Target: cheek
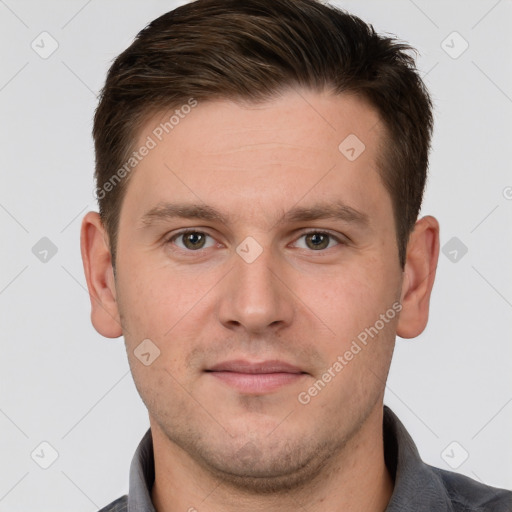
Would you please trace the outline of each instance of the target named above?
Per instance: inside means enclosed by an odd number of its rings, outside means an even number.
[[[130,329],[137,328],[149,329],[147,335],[152,334],[159,337],[172,328],[176,320],[185,313],[187,307],[198,292],[197,287],[193,281],[187,280],[187,277],[178,271],[171,270],[167,267],[157,267],[149,265],[147,261],[138,261],[120,268],[118,289],[121,304],[125,319],[131,323]]]
[[[318,317],[331,330],[331,334],[336,337],[338,346],[343,346],[364,329],[372,325],[389,309],[399,296],[398,275],[385,267],[383,263],[369,257],[366,262],[360,262],[339,267],[334,271],[321,277],[302,279],[298,294]]]
[[[335,334],[334,339],[321,336],[317,340],[322,349],[326,365],[311,384],[314,389],[309,388],[316,396],[313,401],[327,416],[335,418],[348,414],[353,415],[363,414],[365,407],[373,406],[383,392],[393,352],[398,315],[395,294],[390,293],[391,286],[386,287],[378,280],[374,281],[352,272],[348,277],[339,277],[328,291],[316,296],[318,300],[316,310],[321,319]]]
[[[213,292],[215,283],[219,281],[219,275],[210,269],[178,269],[168,265],[155,267],[140,260],[140,265],[131,264],[129,272],[119,272],[119,306],[124,335],[129,356],[133,358],[133,352],[142,341],[149,338],[161,353],[153,365],[157,366],[164,365],[181,375],[186,371],[185,366],[186,356],[196,345],[211,315],[211,298],[208,297],[209,291]]]
[[[128,358],[135,383],[144,401],[155,401],[153,408],[157,406],[158,390],[174,389],[175,383],[174,378],[184,382],[186,350],[190,347],[189,340],[195,337],[194,325],[198,326],[197,322],[191,324],[189,316],[195,311],[193,306],[198,300],[189,293],[185,293],[182,284],[175,279],[171,281],[162,269],[153,271],[137,272],[134,267],[131,272],[120,279],[120,303],[121,319]],[[183,336],[182,329],[187,329],[186,340]],[[148,352],[150,357],[143,358]]]

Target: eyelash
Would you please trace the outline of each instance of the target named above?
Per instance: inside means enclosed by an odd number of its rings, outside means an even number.
[[[312,229],[307,231],[302,232],[297,239],[297,240],[309,234],[318,234],[322,235],[327,236],[331,239],[335,240],[340,245],[347,245],[347,241],[346,241],[335,235],[329,232],[315,229]],[[191,233],[197,233],[208,236],[211,238],[214,238],[206,232],[196,229],[192,229],[188,228],[178,232],[169,237],[165,241],[165,245],[173,243],[175,239],[179,238],[181,236]],[[201,253],[204,249],[191,250],[189,249],[184,249],[180,247],[177,247],[177,250],[182,252],[189,253]],[[324,252],[328,249],[332,249],[334,247],[327,247],[329,248],[321,249],[316,251],[311,249],[308,250],[311,252],[316,252],[320,253]]]

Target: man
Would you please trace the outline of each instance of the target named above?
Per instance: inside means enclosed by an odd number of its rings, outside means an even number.
[[[110,68],[94,122],[97,192],[101,213],[88,212],[82,224],[82,251],[95,328],[106,337],[124,336],[133,379],[149,412],[150,428],[141,442],[130,468],[130,492],[102,510],[107,511],[321,511],[512,511],[512,493],[424,464],[404,426],[382,400],[396,336],[417,337],[426,326],[439,249],[439,223],[431,216],[418,219],[425,182],[432,128],[432,104],[405,45],[378,35],[360,19],[313,0],[197,0],[164,15],[147,26]]]

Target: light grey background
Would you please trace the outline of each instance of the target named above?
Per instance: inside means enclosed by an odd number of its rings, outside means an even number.
[[[105,340],[92,329],[79,247],[79,224],[86,210],[96,209],[93,193],[92,115],[110,63],[148,22],[179,4],[171,1],[46,1],[0,0],[1,67],[0,72],[0,124],[1,158],[0,219],[2,248],[0,255],[1,394],[0,399],[0,511],[93,511],[128,491],[128,468],[135,448],[149,425],[146,411],[133,384],[122,339]],[[434,214],[441,223],[441,246],[455,238],[440,257],[428,328],[417,340],[398,340],[385,399],[409,429],[425,462],[447,469],[460,464],[455,470],[488,484],[512,489],[512,379],[511,375],[512,273],[512,175],[510,159],[512,104],[511,31],[512,3],[506,0],[454,1],[375,1],[337,3],[374,25],[377,31],[395,34],[420,50],[419,66],[434,99],[436,122],[431,173],[422,214]],[[48,237],[58,250],[55,255],[41,253],[32,249],[42,237]],[[50,50],[52,42],[44,30],[59,44],[57,50],[45,60],[31,47],[33,41],[39,52]],[[37,465],[51,462],[52,449],[39,443],[46,441],[59,455],[47,470]],[[469,249],[462,255],[461,242]]]

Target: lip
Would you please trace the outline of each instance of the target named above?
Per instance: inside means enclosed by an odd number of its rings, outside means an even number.
[[[292,364],[277,360],[271,360],[259,362],[252,362],[245,360],[232,360],[217,364],[205,370],[206,373],[243,393],[252,394],[262,394],[266,392],[274,391],[284,386],[296,383],[307,374]]]
[[[214,372],[222,371],[252,374],[286,373],[295,374],[305,373],[297,367],[291,364],[278,360],[270,360],[259,362],[252,362],[245,360],[237,359],[239,360],[231,360],[217,364],[206,370]]]

